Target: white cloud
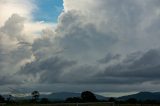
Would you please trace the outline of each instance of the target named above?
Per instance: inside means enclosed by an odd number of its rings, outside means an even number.
[[[21,45],[20,42],[28,42],[24,33],[23,34],[23,30],[24,18],[19,16],[20,15],[14,14],[6,21],[4,26],[0,27],[0,51],[1,55],[0,56],[2,60],[0,61],[1,71],[4,71],[4,73],[14,73],[20,69],[20,64],[25,60],[27,60],[31,58],[32,54],[29,46]]]
[[[39,38],[40,38],[43,30],[49,29],[54,30],[56,26],[57,25],[52,23],[38,22],[30,21],[26,21],[24,24],[24,33],[27,34],[28,37],[27,37],[30,42],[33,42],[34,39]]]
[[[24,17],[26,17],[30,19],[33,17],[29,17],[33,14],[31,14],[34,9],[36,9],[36,5],[34,5],[33,0],[21,1],[23,0],[0,0],[0,14],[1,12],[0,17],[0,25],[1,27],[8,18],[9,17],[13,14],[19,14]]]
[[[37,38],[37,33],[39,33],[44,29],[53,27],[52,28],[56,27],[54,26],[56,25],[52,23],[38,22],[34,21],[33,18],[33,12],[37,10],[40,7],[37,7],[36,3],[35,5],[35,0],[24,0],[26,1],[18,0],[0,0],[0,26],[3,26],[8,19],[8,18],[14,14],[18,14],[19,15],[25,19],[24,26],[24,31],[25,35],[29,36],[28,37],[28,41],[29,39],[32,43],[34,38]]]
[[[34,0],[29,0],[25,1],[19,0],[0,0],[0,47],[0,63],[1,79],[6,78],[7,75],[13,75],[14,79],[15,78],[19,76],[14,77],[15,75],[13,74],[20,70],[22,66],[31,61],[35,58],[32,52],[32,47],[31,47],[34,40],[41,37],[40,33],[42,33],[42,29],[43,30],[47,28],[54,28],[55,25],[52,23],[37,22],[33,20],[33,18],[32,13],[38,8],[35,3],[34,5]]]

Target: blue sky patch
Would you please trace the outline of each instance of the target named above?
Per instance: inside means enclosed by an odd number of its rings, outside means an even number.
[[[52,22],[57,22],[57,19],[60,14],[63,10],[63,0],[36,0],[36,3],[38,7],[38,11],[37,9],[33,14],[34,18],[35,21],[39,21]]]

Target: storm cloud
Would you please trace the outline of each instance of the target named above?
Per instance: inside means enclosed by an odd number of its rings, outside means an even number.
[[[55,29],[51,27],[41,30],[43,32],[33,35],[37,37],[30,38],[30,33],[25,33],[25,18],[17,14],[13,14],[0,28],[0,72],[5,74],[0,79],[6,79],[5,77],[7,73],[11,73],[14,77],[15,80],[22,78],[22,82],[23,84],[27,83],[40,86],[41,90],[51,91],[52,87],[57,85],[57,91],[65,87],[68,91],[73,89],[75,87],[74,91],[80,91],[85,89],[92,89],[97,92],[128,92],[146,90],[152,90],[153,87],[156,91],[159,87],[160,63],[160,49],[159,45],[160,33],[159,29],[160,15],[160,0],[64,0],[64,10],[59,17]],[[10,80],[5,82],[6,84],[10,84]],[[48,90],[44,86],[48,85]]]

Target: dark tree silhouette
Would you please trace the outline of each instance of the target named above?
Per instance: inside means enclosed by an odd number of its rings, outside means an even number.
[[[133,98],[130,98],[125,102],[130,103],[137,103],[138,102],[137,99]]]
[[[7,100],[7,102],[13,102],[13,96],[12,95],[8,95]]]
[[[32,100],[36,102],[37,102],[38,98],[39,100],[40,93],[38,91],[34,91],[30,94],[32,95]]]
[[[70,97],[66,99],[65,102],[70,103],[78,103],[82,102],[82,99],[78,97]]]
[[[108,99],[108,102],[116,102],[116,99],[112,97]]]
[[[44,104],[49,103],[49,99],[47,98],[42,98],[40,102],[42,103],[46,103]]]
[[[0,103],[1,103],[5,102],[5,98],[4,97],[0,95]]]
[[[96,102],[97,101],[96,97],[92,92],[88,91],[85,91],[81,93],[81,97],[84,102]]]

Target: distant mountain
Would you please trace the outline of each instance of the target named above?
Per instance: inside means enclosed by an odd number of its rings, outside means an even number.
[[[117,98],[119,100],[126,100],[132,98],[134,98],[138,100],[143,100],[141,101],[146,100],[160,100],[160,92],[140,92],[135,94],[124,96]]]
[[[64,92],[58,92],[56,93],[52,93],[48,95],[42,95],[39,97],[43,98],[47,98],[51,100],[63,100],[63,102],[66,98],[71,97],[80,97],[80,93]]]
[[[81,95],[81,93],[65,92],[56,92],[58,93],[54,93],[47,95],[41,95],[41,98],[47,98],[51,100],[63,100],[63,101],[70,97],[80,97]],[[108,98],[100,95],[95,94],[96,98],[100,100],[105,100]]]

